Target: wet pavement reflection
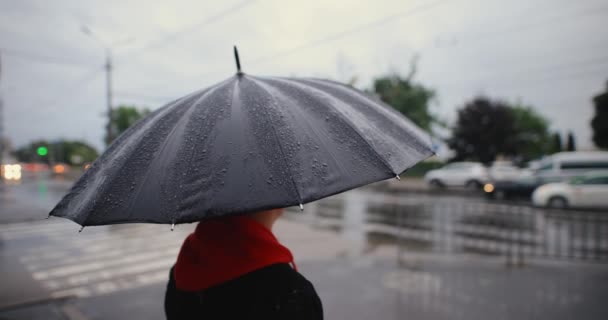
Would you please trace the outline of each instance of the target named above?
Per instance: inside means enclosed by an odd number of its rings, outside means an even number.
[[[293,251],[300,271],[313,282],[322,299],[327,319],[539,319],[607,319],[608,311],[603,300],[608,294],[608,222],[601,212],[569,211],[550,211],[521,205],[489,202],[482,198],[408,193],[382,193],[372,187],[355,190],[305,205],[302,213],[299,208],[291,208],[275,228],[279,238]],[[31,298],[43,293],[55,299],[48,303],[50,310],[36,304],[37,312],[47,316],[67,306],[77,309],[89,319],[163,319],[162,300],[168,272],[183,240],[195,225],[180,225],[171,233],[170,226],[143,224],[119,225],[87,228],[80,234],[75,223],[58,218],[44,219],[48,210],[69,187],[69,181],[43,178],[35,180],[27,180],[3,193],[0,205],[3,210],[11,210],[9,220],[0,225],[0,264],[3,287],[0,297],[0,318],[28,318],[27,308],[3,310],[2,304]]]
[[[415,319],[540,319],[604,319],[608,314],[601,297],[608,293],[608,269],[606,265],[608,248],[608,219],[600,212],[570,211],[551,211],[519,205],[498,204],[481,199],[429,196],[417,194],[385,195],[368,188],[352,191],[306,206],[304,215],[293,209],[287,218],[307,224],[317,229],[330,230],[349,242],[348,253],[339,260],[329,262],[320,271],[318,265],[307,270],[314,276],[321,292],[334,293],[323,297],[327,307],[328,315],[343,319],[369,319],[381,315]]]
[[[519,263],[526,259],[552,259],[608,261],[608,214],[596,211],[556,211],[516,204],[493,203],[484,199],[434,196],[416,194],[389,195],[376,192],[369,188],[350,191],[344,194],[321,200],[306,207],[306,215],[299,214],[296,210],[290,211],[289,218],[308,223],[316,228],[332,230],[351,242],[353,254],[362,253],[383,245],[394,245],[403,250],[443,253],[470,253],[501,256]]]

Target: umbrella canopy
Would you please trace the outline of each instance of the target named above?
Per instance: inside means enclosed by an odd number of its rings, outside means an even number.
[[[432,154],[429,137],[413,123],[390,107],[348,86],[326,80],[249,76],[240,72],[222,82],[174,101],[150,114],[127,130],[91,166],[49,215],[68,218],[83,226],[138,222],[177,224],[198,221],[214,217],[303,204],[370,183],[394,177]]]

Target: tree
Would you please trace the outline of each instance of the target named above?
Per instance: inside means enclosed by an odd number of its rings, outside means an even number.
[[[593,140],[596,146],[603,149],[608,149],[608,81],[607,83],[605,92],[593,98],[593,102],[595,107],[595,115],[591,122],[593,133]]]
[[[524,160],[534,159],[551,152],[551,136],[549,130],[549,124],[548,120],[538,113],[530,106],[525,106],[518,104],[511,107],[510,108],[513,115],[516,146],[517,154]]]
[[[48,151],[49,142],[45,140],[39,140],[31,143],[26,146],[19,148],[14,151],[14,156],[21,162],[42,162],[47,163],[49,162],[48,158],[48,153],[38,153],[39,148],[47,148]]]
[[[508,105],[501,101],[492,101],[484,97],[477,97],[458,111],[458,118],[454,128],[452,137],[448,140],[449,147],[455,151],[455,156],[454,160],[466,160],[464,159],[477,160],[486,163],[493,161],[497,155],[515,155],[517,150],[516,146],[519,138],[516,136],[515,118],[514,114]]]
[[[92,162],[98,157],[98,153],[96,149],[83,141],[78,141],[62,140],[53,142],[49,142],[45,140],[38,140],[20,148],[15,151],[15,155],[18,160],[22,162],[40,162],[50,164],[54,162],[60,162],[72,165],[79,165],[86,162]],[[40,152],[40,150],[44,150],[44,152]]]
[[[552,144],[550,153],[554,153],[561,152],[563,149],[563,145],[562,141],[561,136],[558,132],[554,132],[552,136]]]
[[[397,75],[385,76],[375,79],[373,83],[373,92],[384,102],[396,109],[423,129],[429,131],[433,123],[438,122],[436,118],[429,112],[429,105],[436,95],[434,91],[420,84],[414,83],[412,79],[414,71],[407,78],[403,78]]]
[[[567,151],[576,151],[575,138],[573,132],[570,131],[568,134],[567,143],[567,148],[566,146]]]
[[[141,111],[135,106],[122,105],[112,110],[112,122],[111,124],[114,136],[112,137],[115,138],[121,134],[137,121],[147,115],[150,111],[144,108]],[[108,146],[112,142],[107,135],[103,138]]]

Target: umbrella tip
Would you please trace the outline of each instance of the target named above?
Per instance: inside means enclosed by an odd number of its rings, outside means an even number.
[[[175,223],[173,223],[171,227],[171,231],[174,231],[175,225]]]
[[[82,226],[78,232],[81,233],[85,227],[86,226]]]
[[[238,51],[238,50],[235,44],[233,47],[234,51],[235,60],[237,69],[237,74],[240,75],[242,74],[240,62]]]
[[[397,180],[401,180],[400,176],[397,174],[396,177]]]
[[[299,204],[299,207],[302,212],[304,209],[303,205],[301,204]]]

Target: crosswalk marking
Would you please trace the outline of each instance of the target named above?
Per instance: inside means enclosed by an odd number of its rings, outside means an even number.
[[[177,249],[172,248],[159,252],[146,252],[138,254],[135,254],[107,261],[100,261],[100,260],[87,263],[80,263],[68,266],[63,266],[44,271],[34,272],[33,277],[38,280],[42,280],[59,277],[91,271],[108,268],[108,267],[139,262],[165,255],[172,255],[176,254]]]
[[[160,283],[167,282],[170,267],[174,264],[181,245],[186,236],[193,231],[195,224],[181,225],[172,232],[167,225],[137,224],[94,227],[87,228],[82,234],[77,232],[78,226],[72,222],[62,219],[0,225],[0,238],[4,244],[14,247],[15,255],[32,277],[50,291],[52,297],[74,296],[79,297],[88,297]],[[25,241],[37,241],[42,245],[29,247],[21,244]]]
[[[126,256],[140,252],[141,252],[143,243],[139,242],[134,245],[130,242],[128,245],[105,251],[98,253],[94,252],[94,254],[86,254],[75,256],[67,256],[55,261],[45,261],[41,264],[37,264],[37,261],[29,261],[27,268],[31,271],[37,271],[49,268],[53,268],[63,266],[62,265],[87,263],[101,259],[113,259],[120,256]],[[155,250],[162,250],[170,248],[174,248],[175,245],[172,241],[171,243],[155,246],[154,247]]]
[[[60,253],[67,249],[76,249],[81,253],[78,255],[70,254],[74,259],[86,255],[95,256],[98,254],[104,254],[114,250],[121,250],[146,247],[159,243],[161,245],[175,245],[175,241],[180,242],[184,239],[186,235],[168,232],[159,233],[155,231],[142,233],[135,234],[130,234],[129,238],[122,237],[118,234],[106,235],[102,238],[97,237],[92,241],[85,236],[79,236],[68,240],[77,242],[74,246],[66,247],[62,244],[60,239],[42,247],[29,254],[25,254],[20,257],[23,262],[34,262],[40,260],[47,262],[53,259],[53,255],[59,255],[58,260],[65,258]],[[51,240],[56,240],[52,237]]]

